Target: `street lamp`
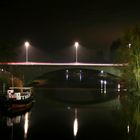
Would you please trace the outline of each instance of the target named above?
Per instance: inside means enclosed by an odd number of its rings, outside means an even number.
[[[131,48],[131,43],[130,44],[129,42],[128,47]]]
[[[30,45],[31,44],[27,41],[23,44],[25,45],[26,53],[26,64],[28,61],[28,49]]]
[[[76,41],[74,45],[76,49],[76,62],[77,64],[77,59],[78,57],[77,52],[79,45],[78,41],[77,43]]]

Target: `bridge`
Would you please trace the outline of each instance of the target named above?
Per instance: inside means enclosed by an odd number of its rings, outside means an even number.
[[[55,63],[37,62],[0,62],[0,68],[5,70],[9,72],[18,77],[24,77],[25,82],[27,83],[44,74],[50,72],[58,70],[67,69],[75,68],[82,69],[102,70],[105,72],[109,73],[116,76],[121,76],[121,73],[120,68],[122,68],[127,65],[125,64],[110,64],[88,63]]]

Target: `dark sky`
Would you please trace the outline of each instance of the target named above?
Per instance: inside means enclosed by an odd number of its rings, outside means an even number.
[[[32,1],[28,0],[0,0],[0,39],[8,41],[15,42],[15,46],[21,57],[18,61],[22,61],[25,53],[23,47],[24,41],[29,40],[32,46],[29,51],[30,61],[37,61],[60,62],[75,62],[75,49],[73,45],[75,41],[79,41],[80,45],[78,52],[78,61],[83,62],[109,62],[109,48],[114,40],[121,36],[128,27],[132,26],[139,25],[140,19],[140,12],[139,3],[135,1],[111,0],[99,1],[101,0],[83,1],[79,1],[67,0],[63,1],[57,0],[57,2],[53,1],[42,1],[36,0]]]

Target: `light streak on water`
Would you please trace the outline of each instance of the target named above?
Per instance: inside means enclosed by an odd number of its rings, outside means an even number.
[[[28,130],[29,124],[29,114],[28,111],[25,115],[24,130],[24,136],[26,139]]]
[[[75,109],[75,116],[73,124],[73,129],[74,137],[78,136],[77,135],[78,129],[78,122],[77,113],[77,109]]]

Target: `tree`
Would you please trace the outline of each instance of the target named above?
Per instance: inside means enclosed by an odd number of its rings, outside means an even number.
[[[119,62],[123,63],[127,63],[128,65],[127,67],[123,69],[123,73],[122,77],[126,79],[128,84],[130,88],[128,89],[134,89],[138,91],[140,91],[140,28],[138,27],[133,27],[126,31],[124,35],[121,40],[121,46],[118,50],[118,55],[117,55]],[[140,92],[139,93],[140,95]]]
[[[15,48],[16,50],[16,48],[13,42],[9,41],[0,40],[0,60],[1,62],[12,61],[10,60],[14,61],[17,55],[16,54]]]
[[[114,40],[111,45],[110,48],[110,59],[113,64],[114,60],[115,62],[116,60],[117,51],[121,45],[121,39],[119,38],[115,40]]]

